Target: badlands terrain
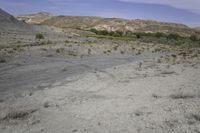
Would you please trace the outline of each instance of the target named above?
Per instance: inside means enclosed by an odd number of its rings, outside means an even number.
[[[199,30],[181,24],[167,23],[145,20],[129,20],[93,17],[54,16],[48,13],[31,14],[14,17],[0,9],[0,133],[200,133],[200,48]]]

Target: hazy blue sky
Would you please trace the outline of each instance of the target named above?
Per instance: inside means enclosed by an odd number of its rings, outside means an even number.
[[[132,19],[149,19],[162,21],[177,22],[183,23],[192,26],[200,26],[200,0],[0,0],[0,7],[10,13],[15,15],[43,11],[51,12],[60,15],[73,15],[92,16],[115,17],[125,18]]]

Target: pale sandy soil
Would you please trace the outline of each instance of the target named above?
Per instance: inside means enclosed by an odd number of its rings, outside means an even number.
[[[122,65],[118,65],[108,68],[97,70],[66,78],[53,84],[51,87],[47,87],[43,90],[35,91],[31,93],[25,93],[23,97],[11,98],[5,101],[1,101],[0,106],[1,113],[0,130],[1,133],[59,133],[68,133],[72,132],[83,133],[159,133],[196,133],[200,132],[200,112],[200,65],[198,60],[188,63],[173,63],[169,61],[160,63],[155,59],[147,59],[143,60],[130,62]]]

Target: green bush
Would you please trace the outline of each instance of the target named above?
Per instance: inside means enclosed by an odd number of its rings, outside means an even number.
[[[167,36],[163,33],[159,32],[157,32],[156,34],[155,32],[155,37],[159,38]]]
[[[91,29],[90,31],[98,35],[110,36],[117,37],[122,37],[123,36],[123,32],[121,31],[110,31],[110,32],[106,30],[99,30],[99,31],[95,29]]]
[[[94,29],[89,30],[92,32],[96,34],[98,34],[98,30],[97,30],[93,28]]]
[[[139,39],[143,37],[149,37],[153,36],[154,33],[150,33],[140,32],[135,32],[133,33],[136,37],[137,38]]]
[[[192,35],[188,38],[192,41],[198,41],[198,37],[196,35]]]
[[[102,35],[97,37],[99,38],[116,39],[134,40],[136,39],[142,42],[151,43],[155,43],[171,45],[181,45],[186,46],[186,45],[190,46],[194,46],[194,47],[198,46],[199,48],[200,44],[200,40],[197,35],[192,35],[189,37],[183,37],[176,33],[168,33],[170,34],[159,32],[151,33],[141,32],[137,32],[127,31],[124,33],[121,31],[110,31],[110,32],[106,30],[101,30],[99,31],[95,29],[91,29],[90,31],[97,34],[98,35]]]
[[[65,40],[66,45],[67,43],[71,43],[69,42],[71,41]]]
[[[141,35],[140,34],[136,34],[136,38],[139,38],[137,39],[141,38]]]
[[[1,57],[0,58],[0,63],[6,63],[6,59],[5,59]]]
[[[176,40],[180,38],[180,36],[178,34],[174,33],[170,33],[167,37],[167,39],[172,39]]]
[[[128,37],[133,36],[133,33],[131,31],[127,31],[125,34],[125,36],[130,36]]]
[[[114,32],[113,37],[121,37],[121,36],[118,32]]]
[[[102,30],[98,32],[98,34],[103,35],[109,35],[109,32],[106,30]]]
[[[123,32],[118,30],[116,32],[120,37],[123,36]]]
[[[44,35],[41,33],[37,33],[35,36],[36,39],[44,39]]]
[[[116,34],[114,33],[116,32],[113,31],[109,32],[110,37],[111,36],[114,36]]]

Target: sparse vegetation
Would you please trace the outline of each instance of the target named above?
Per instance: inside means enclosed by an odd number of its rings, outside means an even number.
[[[23,119],[27,117],[28,117],[29,113],[28,112],[24,112],[22,111],[20,112],[14,112],[8,113],[6,117],[5,116],[4,120],[15,119]]]
[[[178,92],[180,93],[171,94],[170,97],[173,99],[184,99],[195,98],[195,95],[193,94],[188,93],[186,94],[182,92]]]
[[[13,111],[7,114],[3,119],[4,120],[12,120],[21,119],[25,119],[29,117],[29,115],[30,115],[38,110],[34,109],[30,109],[32,110],[24,111]]]
[[[91,49],[88,49],[88,55],[91,55]]]
[[[198,41],[198,37],[195,35],[191,35],[190,38],[190,40],[196,42],[194,41]]]
[[[17,43],[21,43],[20,39],[19,41],[18,39]]]
[[[70,43],[70,41],[66,40],[65,39],[65,44]]]
[[[43,105],[45,109],[46,108],[50,107],[50,102],[47,101],[43,103],[45,104]]]
[[[64,52],[64,48],[58,48],[57,50],[56,48],[56,53],[63,53]]]
[[[0,58],[0,63],[6,63],[6,59],[1,57]]]
[[[112,48],[116,51],[117,50],[119,46],[117,45]]]
[[[98,30],[97,30],[93,28],[90,30],[90,31],[96,34],[98,34]]]
[[[45,41],[44,40],[42,41],[38,41],[34,44],[30,45],[31,46],[35,46],[46,45],[54,43],[53,42],[49,40]]]
[[[38,33],[35,35],[35,39],[40,39],[38,40],[43,39],[44,39],[44,35],[42,33]]]
[[[54,43],[50,40],[47,40],[46,43],[47,44],[51,44]]]
[[[193,114],[189,114],[191,115],[189,116],[197,121],[200,121],[200,114],[195,113],[191,113]]]
[[[167,39],[172,39],[176,40],[180,38],[183,38],[177,34],[173,33],[171,33],[167,35]]]
[[[71,50],[69,50],[68,53],[68,55],[75,56],[73,57],[77,56],[77,53],[75,51]]]

